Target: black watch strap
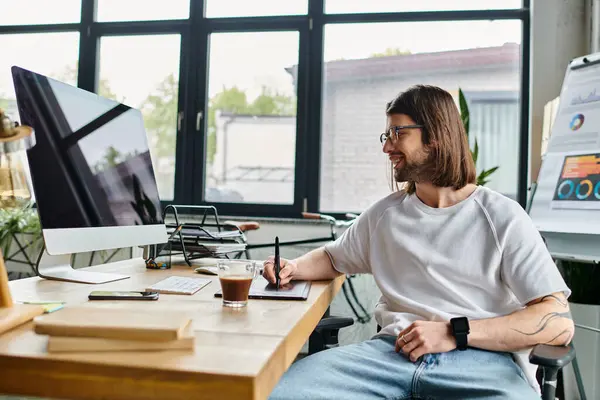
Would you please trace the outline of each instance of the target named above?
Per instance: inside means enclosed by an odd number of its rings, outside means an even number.
[[[470,331],[469,323],[467,317],[459,317],[457,318],[453,318],[450,320],[452,331],[452,333],[455,338],[457,345],[457,349],[462,350],[466,350],[468,346],[468,335]]]

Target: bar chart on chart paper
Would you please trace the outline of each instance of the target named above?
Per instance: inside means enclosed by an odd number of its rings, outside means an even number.
[[[574,92],[570,98],[569,105],[574,106],[581,105],[595,102],[600,101],[600,81],[596,84],[587,86],[580,87],[579,90],[574,91]]]

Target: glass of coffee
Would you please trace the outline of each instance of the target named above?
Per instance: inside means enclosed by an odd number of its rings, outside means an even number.
[[[218,271],[222,292],[223,305],[230,307],[242,307],[247,306],[250,287],[259,270],[257,262],[246,260],[219,260],[217,263]]]

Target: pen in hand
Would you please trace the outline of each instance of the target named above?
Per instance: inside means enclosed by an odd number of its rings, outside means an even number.
[[[275,249],[274,264],[276,283],[276,290],[280,289],[279,288],[280,282],[280,264],[279,243],[279,239],[277,236],[275,239]]]

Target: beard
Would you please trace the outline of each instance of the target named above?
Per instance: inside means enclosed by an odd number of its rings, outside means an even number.
[[[432,168],[433,166],[431,153],[426,151],[420,151],[419,153],[409,157],[405,154],[403,154],[402,165],[397,168],[393,168],[394,178],[396,182],[406,182],[410,181],[416,183],[431,180],[433,171]]]

